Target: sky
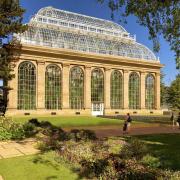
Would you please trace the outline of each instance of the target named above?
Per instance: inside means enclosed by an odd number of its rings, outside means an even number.
[[[24,23],[27,23],[34,14],[41,8],[48,6],[52,6],[52,7],[77,13],[104,19],[111,20],[111,12],[107,5],[107,4],[102,5],[96,2],[98,1],[94,0],[20,0],[21,6],[26,9],[26,11],[24,15]],[[161,37],[160,36],[160,41],[161,47],[160,51],[155,55],[160,58],[160,62],[165,65],[163,69],[162,70],[165,75],[164,80],[165,84],[168,85],[174,80],[179,71],[177,70],[176,69],[174,52],[171,51],[168,42],[167,42]],[[136,21],[136,17],[132,16],[128,17],[127,20],[128,23],[126,24],[119,23],[119,19],[116,15],[114,21],[124,27],[129,33],[133,35],[135,34],[136,36],[137,42],[144,44],[146,46],[152,50],[153,46],[152,42],[148,39],[148,32],[147,28],[139,25]]]

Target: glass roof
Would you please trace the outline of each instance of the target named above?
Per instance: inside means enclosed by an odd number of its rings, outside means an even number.
[[[20,39],[22,43],[30,44],[69,49],[77,51],[89,52],[99,54],[105,54],[112,55],[129,57],[137,59],[153,60],[157,60],[153,52],[146,47],[136,42],[136,38],[131,36],[123,27],[113,22],[105,20],[65,11],[57,9],[50,7],[46,7],[39,10],[35,16],[31,18],[30,22],[28,23],[29,27],[27,31],[21,34],[15,35]]]

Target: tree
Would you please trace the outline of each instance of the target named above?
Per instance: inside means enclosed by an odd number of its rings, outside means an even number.
[[[179,73],[176,77],[176,79],[172,82],[170,87],[169,88],[168,93],[168,97],[167,99],[169,104],[171,108],[176,110],[180,110],[180,75]]]
[[[20,44],[17,40],[13,39],[13,34],[16,33],[20,33],[24,32],[27,28],[27,26],[22,24],[23,17],[23,13],[26,11],[20,7],[19,0],[0,0],[0,79],[2,79],[5,86],[4,89],[6,95],[10,88],[11,87],[7,87],[7,82],[13,78],[14,76],[12,73],[13,68],[12,62],[17,58],[19,54]],[[13,50],[16,49],[16,51]]]
[[[158,52],[160,48],[159,39],[159,35],[163,35],[164,39],[169,42],[171,48],[175,53],[176,63],[177,69],[180,69],[180,14],[180,1],[178,0],[97,0],[98,2],[103,3],[108,3],[108,5],[112,12],[112,19],[114,16],[114,11],[118,11],[122,20],[119,20],[126,23],[126,18],[127,16],[132,15],[136,16],[138,20],[137,22],[141,25],[147,27],[149,31],[149,37],[153,42],[154,47],[154,51]]]
[[[164,83],[164,78],[165,74],[161,71],[160,78],[160,87],[161,93],[160,91],[161,97],[160,98],[161,106],[166,106],[167,104],[167,98],[168,92],[168,88]]]

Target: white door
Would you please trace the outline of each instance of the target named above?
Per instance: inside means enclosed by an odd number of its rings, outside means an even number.
[[[92,103],[92,116],[104,115],[102,114],[104,114],[104,104],[102,103]]]

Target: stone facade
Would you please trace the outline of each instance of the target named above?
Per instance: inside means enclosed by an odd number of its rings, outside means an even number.
[[[13,88],[9,94],[9,98],[8,106],[7,115],[22,115],[26,114],[35,115],[50,115],[53,113],[57,115],[74,115],[78,114],[83,115],[91,115],[92,108],[91,99],[91,73],[94,68],[102,68],[104,75],[104,114],[107,115],[124,114],[128,112],[132,113],[143,114],[161,114],[162,112],[160,108],[160,69],[163,65],[158,62],[152,61],[142,60],[135,60],[130,58],[124,57],[106,55],[92,54],[88,53],[76,52],[69,50],[51,48],[40,46],[22,45],[21,55],[18,61],[15,62],[16,65],[14,69],[15,78],[9,82],[9,86]],[[36,110],[18,110],[17,106],[18,102],[18,67],[20,63],[25,61],[29,61],[33,63],[36,68],[37,73],[36,84]],[[61,68],[62,72],[62,91],[61,95],[62,99],[62,108],[58,110],[47,110],[45,107],[45,68],[50,64],[56,64]],[[74,66],[79,66],[83,69],[84,73],[84,109],[71,109],[69,103],[69,75],[70,69]],[[110,78],[111,72],[116,69],[122,73],[123,81],[123,109],[111,109],[110,100]],[[130,109],[128,104],[129,100],[128,90],[129,74],[132,72],[137,72],[140,77],[140,109]],[[150,110],[145,108],[145,78],[148,73],[153,74],[155,81],[155,108]]]

